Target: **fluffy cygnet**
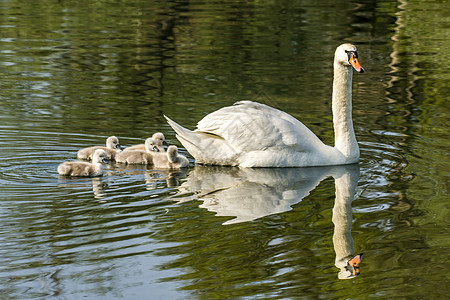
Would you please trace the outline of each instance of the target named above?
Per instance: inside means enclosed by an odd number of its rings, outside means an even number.
[[[102,176],[103,174],[104,165],[101,163],[108,163],[106,159],[107,153],[102,149],[98,149],[93,153],[92,163],[88,162],[78,161],[70,161],[61,163],[58,167],[57,170],[60,175],[70,176],[85,177],[91,177]]]
[[[92,160],[93,155],[96,150],[98,149],[102,149],[105,151],[106,155],[106,159],[110,160],[114,160],[116,155],[122,151],[122,147],[119,143],[119,139],[115,136],[111,136],[107,138],[106,143],[106,147],[102,146],[94,146],[82,149],[77,152],[77,158],[80,159]]]
[[[120,163],[129,164],[141,164],[145,165],[149,164],[153,164],[153,154],[158,151],[155,141],[151,138],[147,138],[145,142],[145,150],[130,150],[124,151],[116,155],[116,162]]]
[[[178,169],[189,166],[189,162],[188,160],[185,156],[178,154],[178,149],[176,146],[172,145],[173,146],[169,146],[166,153],[161,153],[159,152],[154,154],[153,159],[154,166],[157,168],[172,169]]]
[[[165,150],[163,146],[168,146],[168,143],[167,143],[163,134],[164,133],[158,132],[152,135],[152,137],[155,143],[155,145],[158,149],[159,152],[165,152]],[[145,151],[145,144],[137,144],[139,145],[135,145],[125,148],[124,151],[135,150],[141,150]]]

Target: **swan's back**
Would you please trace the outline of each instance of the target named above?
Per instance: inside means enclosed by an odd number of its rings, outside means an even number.
[[[274,167],[320,165],[325,161],[327,156],[332,155],[331,147],[327,146],[302,123],[290,115],[286,113],[263,104],[249,101],[240,101],[231,106],[222,108],[206,116],[199,122],[195,131],[191,131],[179,125],[166,117],[169,123],[176,132],[179,140],[188,151],[195,159],[197,163],[251,167]],[[314,152],[314,156],[307,155]]]
[[[311,147],[309,143],[323,145],[322,141],[310,130],[302,123],[287,113],[260,103],[249,101],[240,101],[231,106],[225,107],[207,115],[201,120],[198,123],[196,131],[214,134],[221,137],[229,142],[238,151],[251,151],[267,149],[267,148],[292,146],[306,150]]]

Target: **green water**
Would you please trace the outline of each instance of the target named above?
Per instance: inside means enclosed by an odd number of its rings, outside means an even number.
[[[4,1],[0,2],[0,234],[0,290],[4,299],[81,299],[446,299],[448,294],[449,254],[448,184],[449,168],[448,100],[450,75],[447,65],[450,58],[448,5],[443,1],[241,1]],[[354,74],[353,97],[354,125],[361,151],[360,165],[322,168],[249,170],[196,166],[164,120],[163,113],[191,129],[206,114],[244,98],[265,103],[289,113],[302,121],[326,143],[333,145],[331,106],[332,59],[335,48],[343,42],[356,43],[365,74]],[[124,146],[139,143],[158,130],[164,132],[169,143],[177,145],[192,162],[189,170],[167,171],[110,164],[102,178],[75,179],[59,177],[55,169],[61,161],[75,159],[78,148],[103,144],[107,136],[116,135]],[[339,264],[346,256],[364,252],[360,276],[341,281]]]

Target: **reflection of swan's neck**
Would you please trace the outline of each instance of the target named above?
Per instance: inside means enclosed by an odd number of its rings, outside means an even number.
[[[332,101],[333,119],[335,135],[335,147],[346,156],[350,160],[347,162],[356,162],[359,157],[359,150],[353,127],[352,116],[352,77],[353,69],[349,66],[345,66],[335,61],[334,66],[334,71],[333,90]]]
[[[355,192],[358,180],[358,173],[352,172],[347,172],[335,178],[336,197],[333,212],[332,220],[334,224],[333,244],[336,255],[335,266],[341,269],[339,276],[341,278],[348,278],[345,268],[347,265],[347,261],[354,253],[354,243],[351,234],[352,214],[351,205]]]

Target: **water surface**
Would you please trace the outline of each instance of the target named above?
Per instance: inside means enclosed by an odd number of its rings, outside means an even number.
[[[438,1],[339,1],[332,5],[325,1],[199,1],[6,1],[0,3],[0,255],[0,286],[4,297],[11,299],[48,298],[76,299],[80,298],[175,299],[369,299],[443,299],[449,292],[447,285],[449,243],[448,234],[448,90],[450,74],[446,65],[450,58],[448,18],[445,3]],[[300,119],[327,144],[334,144],[330,102],[333,50],[344,41],[357,44],[361,63],[368,72],[354,75],[354,125],[362,153],[359,165],[333,167],[253,170],[197,166],[183,147],[179,151],[192,160],[189,170],[169,171],[109,164],[103,178],[60,178],[55,169],[61,161],[75,159],[78,148],[103,144],[108,135],[117,135],[124,146],[139,143],[156,131],[163,131],[170,143],[181,146],[161,115],[165,114],[191,129],[205,114],[243,99],[262,102],[285,111]],[[360,275],[346,280],[345,260],[352,255],[364,252]]]

